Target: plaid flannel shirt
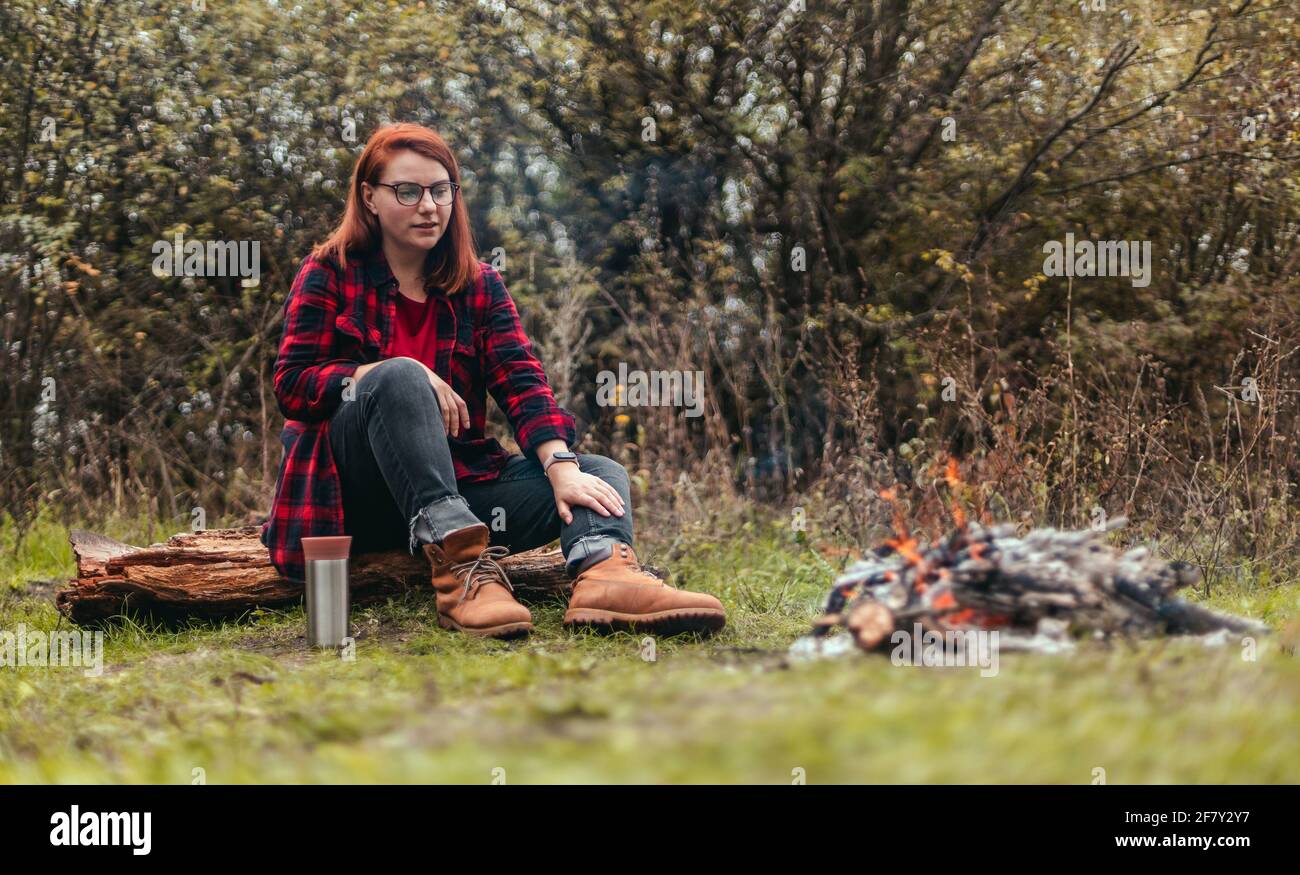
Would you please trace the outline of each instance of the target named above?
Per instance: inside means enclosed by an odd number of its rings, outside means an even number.
[[[348,258],[346,268],[308,256],[301,265],[284,306],[284,326],[274,373],[274,393],[286,421],[281,434],[284,455],[275,487],[273,508],[260,536],[275,566],[286,578],[305,580],[301,538],[345,534],[341,484],[330,446],[328,425],[360,365],[391,357],[397,318],[397,282],[381,249],[367,256]],[[540,362],[522,328],[518,312],[499,272],[482,262],[477,279],[454,295],[432,295],[439,347],[434,371],[466,402],[471,425],[456,438],[448,435],[457,481],[478,482],[494,480],[511,454],[495,439],[485,436],[486,392],[490,392],[509,421],[521,451],[534,458],[539,444],[557,438],[572,447],[576,439],[575,417],[557,404]]]

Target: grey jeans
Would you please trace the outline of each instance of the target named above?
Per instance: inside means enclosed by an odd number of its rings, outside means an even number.
[[[559,537],[569,576],[611,554],[614,541],[632,544],[632,507],[628,474],[620,463],[602,455],[578,454],[579,469],[605,481],[618,492],[624,503],[624,516],[605,515],[584,506],[572,506],[573,521],[565,525],[559,515],[551,485],[536,458],[514,454],[494,482],[458,483],[440,407],[422,366],[398,359],[371,370],[355,386],[355,399],[341,403],[329,422],[329,440],[342,485],[346,533],[353,536],[353,553],[397,548],[404,542],[412,554],[419,543],[440,543],[449,532],[482,522],[489,527],[491,545],[505,545],[513,554],[545,545]]]

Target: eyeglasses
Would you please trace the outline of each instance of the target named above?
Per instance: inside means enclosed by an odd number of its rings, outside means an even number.
[[[395,192],[397,201],[402,205],[411,206],[418,204],[422,199],[425,190],[429,190],[435,204],[440,205],[450,205],[454,199],[454,193],[459,190],[460,185],[449,181],[446,181],[427,186],[412,182],[386,183],[376,183],[379,185],[392,188]]]

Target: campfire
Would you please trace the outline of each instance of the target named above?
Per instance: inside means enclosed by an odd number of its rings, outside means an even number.
[[[895,633],[919,629],[942,636],[997,630],[1002,649],[1052,652],[1071,649],[1074,636],[1217,635],[1219,639],[1267,633],[1265,625],[1189,603],[1174,593],[1199,581],[1199,571],[1185,563],[1160,561],[1145,546],[1121,551],[1107,544],[1106,533],[1126,525],[1121,516],[1100,527],[1072,532],[1043,527],[1018,536],[1015,524],[986,526],[968,520],[956,497],[960,482],[955,461],[950,461],[944,474],[952,495],[950,510],[955,528],[946,536],[927,543],[917,539],[909,531],[895,494],[887,489],[878,494],[893,505],[893,536],[837,579],[812,630],[791,648],[794,655],[828,655],[858,648],[868,651],[887,651]],[[848,635],[830,636],[836,628],[847,629]]]

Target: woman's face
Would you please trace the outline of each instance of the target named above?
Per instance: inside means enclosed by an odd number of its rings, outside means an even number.
[[[432,191],[427,189],[421,192],[419,201],[412,206],[399,203],[396,190],[384,183],[395,185],[404,182],[412,182],[427,186],[450,181],[450,174],[442,163],[409,150],[403,150],[392,157],[380,176],[379,185],[373,186],[363,181],[362,194],[367,207],[378,218],[385,241],[407,248],[426,251],[434,247],[446,231],[454,206],[454,199],[447,205],[435,204]]]

